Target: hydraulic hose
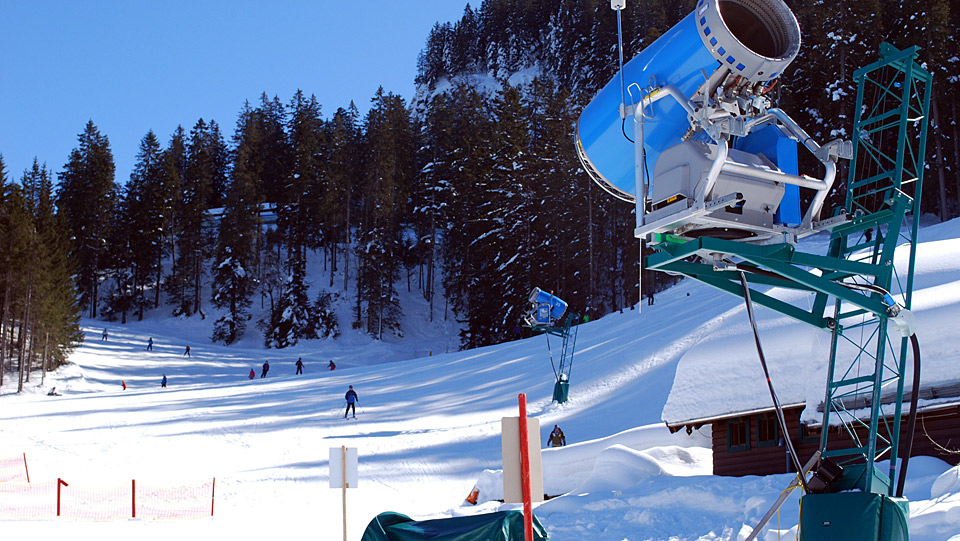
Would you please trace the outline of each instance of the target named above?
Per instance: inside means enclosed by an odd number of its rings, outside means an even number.
[[[910,409],[908,419],[906,448],[902,456],[901,464],[898,479],[896,494],[897,497],[902,497],[905,485],[907,468],[912,451],[912,447],[915,431],[920,384],[921,359],[919,342],[915,333],[910,337],[913,349],[914,365],[913,381],[912,381]]]
[[[743,290],[748,315],[752,328],[759,357],[776,412],[776,416],[779,426],[793,463],[804,491],[807,492],[806,481],[803,475],[803,470],[789,434],[781,405],[772,383],[763,351],[760,340],[746,277],[743,271],[739,271],[740,280]]]

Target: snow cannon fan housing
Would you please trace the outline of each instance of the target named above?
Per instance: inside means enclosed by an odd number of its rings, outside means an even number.
[[[529,296],[529,301],[531,304],[529,312],[524,317],[525,323],[530,326],[548,326],[553,325],[562,318],[567,308],[567,303],[552,294],[535,287],[531,292]]]
[[[600,186],[616,197],[637,204],[637,237],[661,231],[693,237],[721,230],[736,230],[734,237],[771,237],[819,218],[819,208],[834,177],[828,162],[835,162],[841,151],[816,155],[828,168],[822,180],[798,175],[797,140],[815,154],[821,149],[783,111],[771,108],[770,91],[800,50],[800,30],[796,18],[782,0],[699,0],[695,10],[628,62],[583,110],[576,127],[576,150],[585,169]],[[823,192],[806,211],[801,213],[799,191],[801,187]]]

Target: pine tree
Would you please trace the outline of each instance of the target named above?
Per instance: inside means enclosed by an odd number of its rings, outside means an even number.
[[[251,152],[250,145],[242,145],[237,150],[234,168],[234,173],[219,226],[218,240],[213,271],[213,303],[219,308],[228,310],[215,323],[212,340],[229,345],[243,337],[248,319],[252,295],[257,285],[256,276],[254,272],[258,233],[261,227],[259,211],[262,203],[258,188],[259,180],[254,174],[260,167],[260,158]],[[247,115],[241,128],[251,140],[256,126]]]
[[[483,305],[483,292],[474,287],[476,279],[484,270],[484,254],[477,246],[476,242],[489,232],[489,226],[477,214],[477,208],[486,198],[486,188],[491,175],[491,114],[482,95],[472,88],[462,84],[449,95],[457,97],[451,107],[461,112],[451,127],[451,169],[454,173],[450,186],[446,187],[446,196],[449,201],[448,221],[445,225],[443,255],[444,263],[443,286],[458,320],[468,325],[461,333],[461,347],[470,348],[482,344],[483,338],[477,334],[476,325],[470,323],[474,310]]]
[[[414,182],[414,150],[410,119],[402,98],[380,88],[372,100],[372,106],[366,118],[365,143],[365,161],[363,184],[362,217],[358,233],[357,257],[359,266],[357,294],[358,303],[355,313],[358,322],[365,320],[367,332],[380,338],[385,329],[401,335],[400,322],[401,312],[395,287],[400,271],[400,263],[403,259],[400,224],[407,202],[410,185]]]
[[[326,125],[327,158],[325,167],[326,179],[321,206],[321,212],[325,218],[325,229],[331,248],[330,286],[334,286],[334,276],[338,266],[338,251],[343,254],[344,289],[347,289],[349,278],[349,256],[351,237],[351,217],[356,216],[352,211],[355,204],[356,178],[357,172],[360,168],[360,130],[358,126],[359,113],[352,101],[348,109],[340,108]]]
[[[322,224],[319,216],[320,202],[323,196],[321,177],[323,124],[320,115],[320,106],[315,97],[306,98],[299,90],[291,101],[288,128],[290,168],[289,176],[278,201],[278,227],[287,247],[286,276],[280,302],[274,309],[275,313],[271,314],[271,328],[268,332],[277,348],[295,344],[301,339],[316,338],[316,321],[309,298],[309,285],[306,281],[307,249],[320,246],[324,239]]]
[[[207,124],[202,118],[197,123],[191,131],[186,146],[186,168],[181,183],[181,196],[177,212],[179,231],[177,242],[178,263],[171,281],[180,293],[174,298],[180,303],[174,307],[174,314],[189,316],[197,312],[204,318],[202,310],[202,291],[205,262],[210,255],[211,244],[209,239],[213,237],[205,230],[211,225],[205,218],[212,184],[216,171],[212,150],[218,146]]]
[[[72,151],[60,177],[60,188],[57,198],[58,207],[63,215],[69,234],[73,241],[70,257],[77,270],[82,304],[88,308],[91,317],[96,317],[101,273],[105,270],[105,247],[117,194],[117,187],[114,181],[115,168],[108,138],[101,133],[90,120],[79,137],[79,146]]]

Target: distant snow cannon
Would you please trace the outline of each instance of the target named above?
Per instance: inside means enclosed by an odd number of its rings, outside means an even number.
[[[823,202],[834,181],[837,159],[852,154],[851,142],[835,141],[821,148],[784,112],[770,106],[779,77],[795,58],[800,48],[800,28],[794,15],[782,0],[700,0],[694,11],[627,63],[620,71],[583,110],[576,127],[576,150],[586,171],[603,188],[616,197],[637,205],[637,238],[662,233],[690,238],[706,235],[753,242],[790,241],[815,231]],[[801,142],[825,167],[820,179],[798,174],[797,141]],[[804,199],[807,208],[801,208],[800,188],[815,191]],[[625,0],[612,0],[618,16]]]
[[[552,294],[535,287],[529,296],[529,301],[531,304],[530,311],[524,317],[525,322],[530,326],[539,325],[553,325],[561,319],[567,308],[567,303]]]
[[[528,312],[522,317],[524,322],[531,330],[546,334],[551,363],[555,376],[555,383],[553,399],[559,403],[565,403],[568,398],[571,372],[577,332],[580,315],[567,310],[568,306],[566,302],[552,294],[535,287],[531,292],[528,298],[530,305]],[[562,338],[562,347],[559,368],[554,362],[549,340],[550,334]]]

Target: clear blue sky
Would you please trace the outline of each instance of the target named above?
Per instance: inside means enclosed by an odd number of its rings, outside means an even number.
[[[217,120],[228,142],[245,99],[256,104],[262,91],[287,103],[298,88],[318,97],[325,118],[354,99],[363,114],[379,85],[409,101],[413,97],[417,58],[434,23],[459,20],[468,0],[279,0],[275,2],[239,0],[165,0],[159,3],[136,0],[24,0],[0,1],[0,148],[10,178],[18,181],[35,156],[55,173],[61,170],[87,121],[92,120],[111,143],[120,184],[127,182],[142,137],[152,128],[165,146],[178,123],[188,131],[200,118]]]

